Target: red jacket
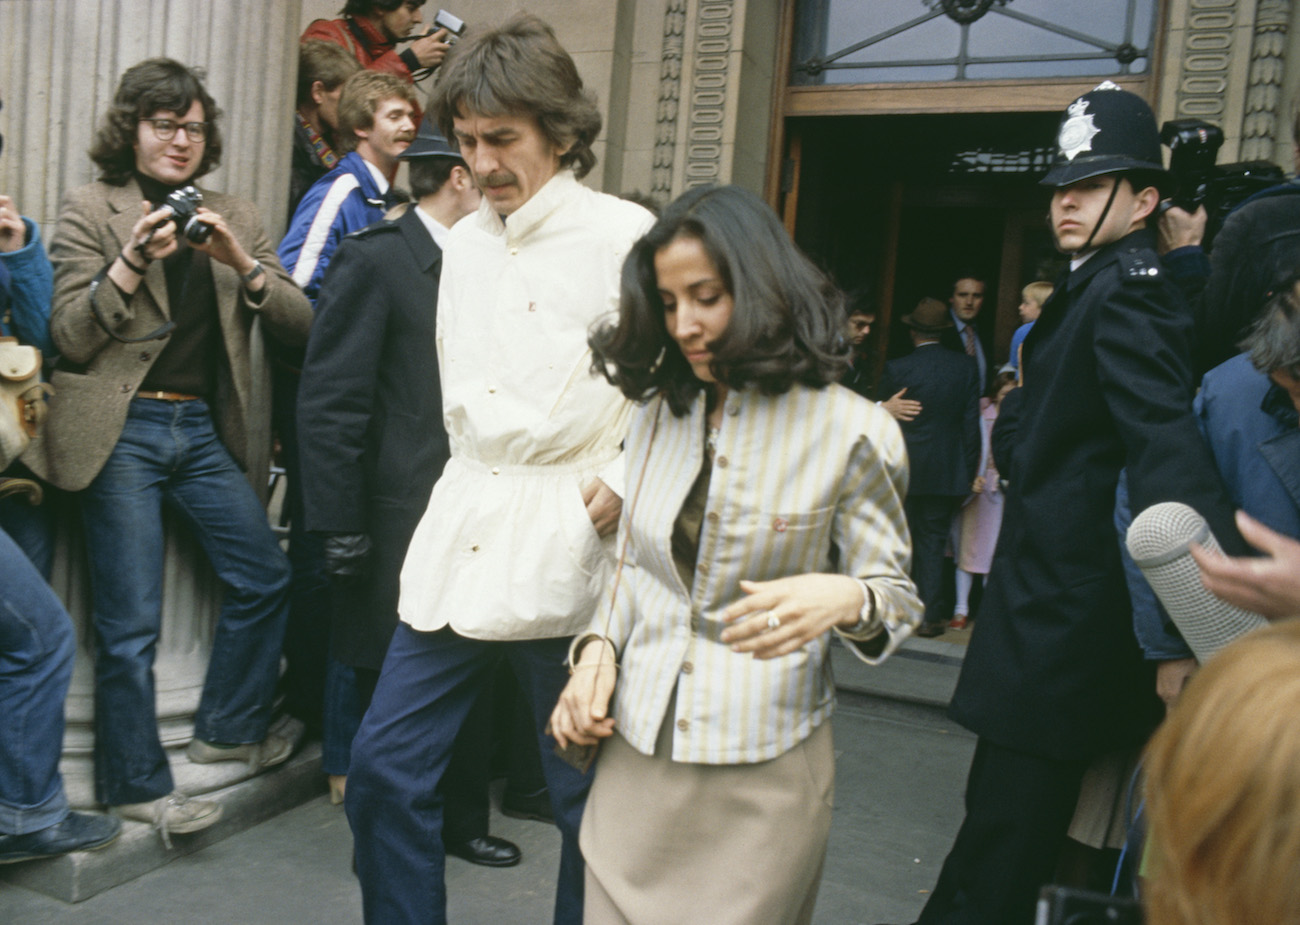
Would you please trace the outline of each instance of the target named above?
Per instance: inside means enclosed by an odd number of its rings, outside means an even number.
[[[365,19],[350,18],[327,20],[319,19],[310,23],[300,38],[301,42],[320,40],[340,45],[354,55],[363,68],[395,74],[409,83],[414,83],[410,65],[395,49],[394,43],[390,42],[375,26]]]

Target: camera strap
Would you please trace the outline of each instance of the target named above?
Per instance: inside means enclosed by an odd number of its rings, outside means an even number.
[[[133,344],[162,339],[171,333],[176,327],[175,322],[168,320],[152,332],[140,337],[125,337],[116,333],[105,317],[97,302],[97,293],[116,257],[95,274],[90,283],[89,290],[89,299],[93,318],[105,333],[118,342],[129,344]]]

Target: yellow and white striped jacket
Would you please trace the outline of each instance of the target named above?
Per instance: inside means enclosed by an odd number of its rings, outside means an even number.
[[[636,411],[626,444],[627,490],[619,543],[633,522],[613,613],[603,607],[590,629],[613,639],[622,663],[612,710],[621,734],[640,752],[651,754],[675,686],[676,694],[672,758],[677,761],[710,764],[754,763],[778,757],[808,736],[834,709],[828,632],[796,652],[770,661],[735,653],[720,641],[722,609],[742,596],[741,579],[762,581],[812,572],[838,572],[868,582],[889,637],[875,658],[848,647],[871,664],[882,662],[919,623],[922,609],[909,576],[910,541],[902,504],[907,485],[907,455],[898,425],[883,409],[838,385],[820,390],[798,385],[784,395],[766,396],[751,388],[727,395],[708,492],[693,588],[683,586],[669,548],[672,526],[703,463],[706,428],[704,395],[695,401],[688,416],[677,419],[657,397]],[[647,446],[657,413],[660,420],[647,463]]]

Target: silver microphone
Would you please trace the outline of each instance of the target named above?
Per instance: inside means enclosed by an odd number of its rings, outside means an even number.
[[[1267,624],[1265,617],[1223,602],[1208,592],[1201,583],[1199,569],[1188,548],[1193,541],[1214,555],[1224,555],[1204,518],[1188,505],[1177,502],[1162,502],[1145,509],[1133,520],[1126,537],[1128,550],[1199,662],[1203,663],[1222,648],[1245,633]]]

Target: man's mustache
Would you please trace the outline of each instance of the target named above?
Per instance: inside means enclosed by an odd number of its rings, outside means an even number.
[[[513,173],[506,171],[498,171],[488,174],[480,179],[480,186],[487,187],[495,187],[499,186],[512,185],[517,183],[517,178]]]

